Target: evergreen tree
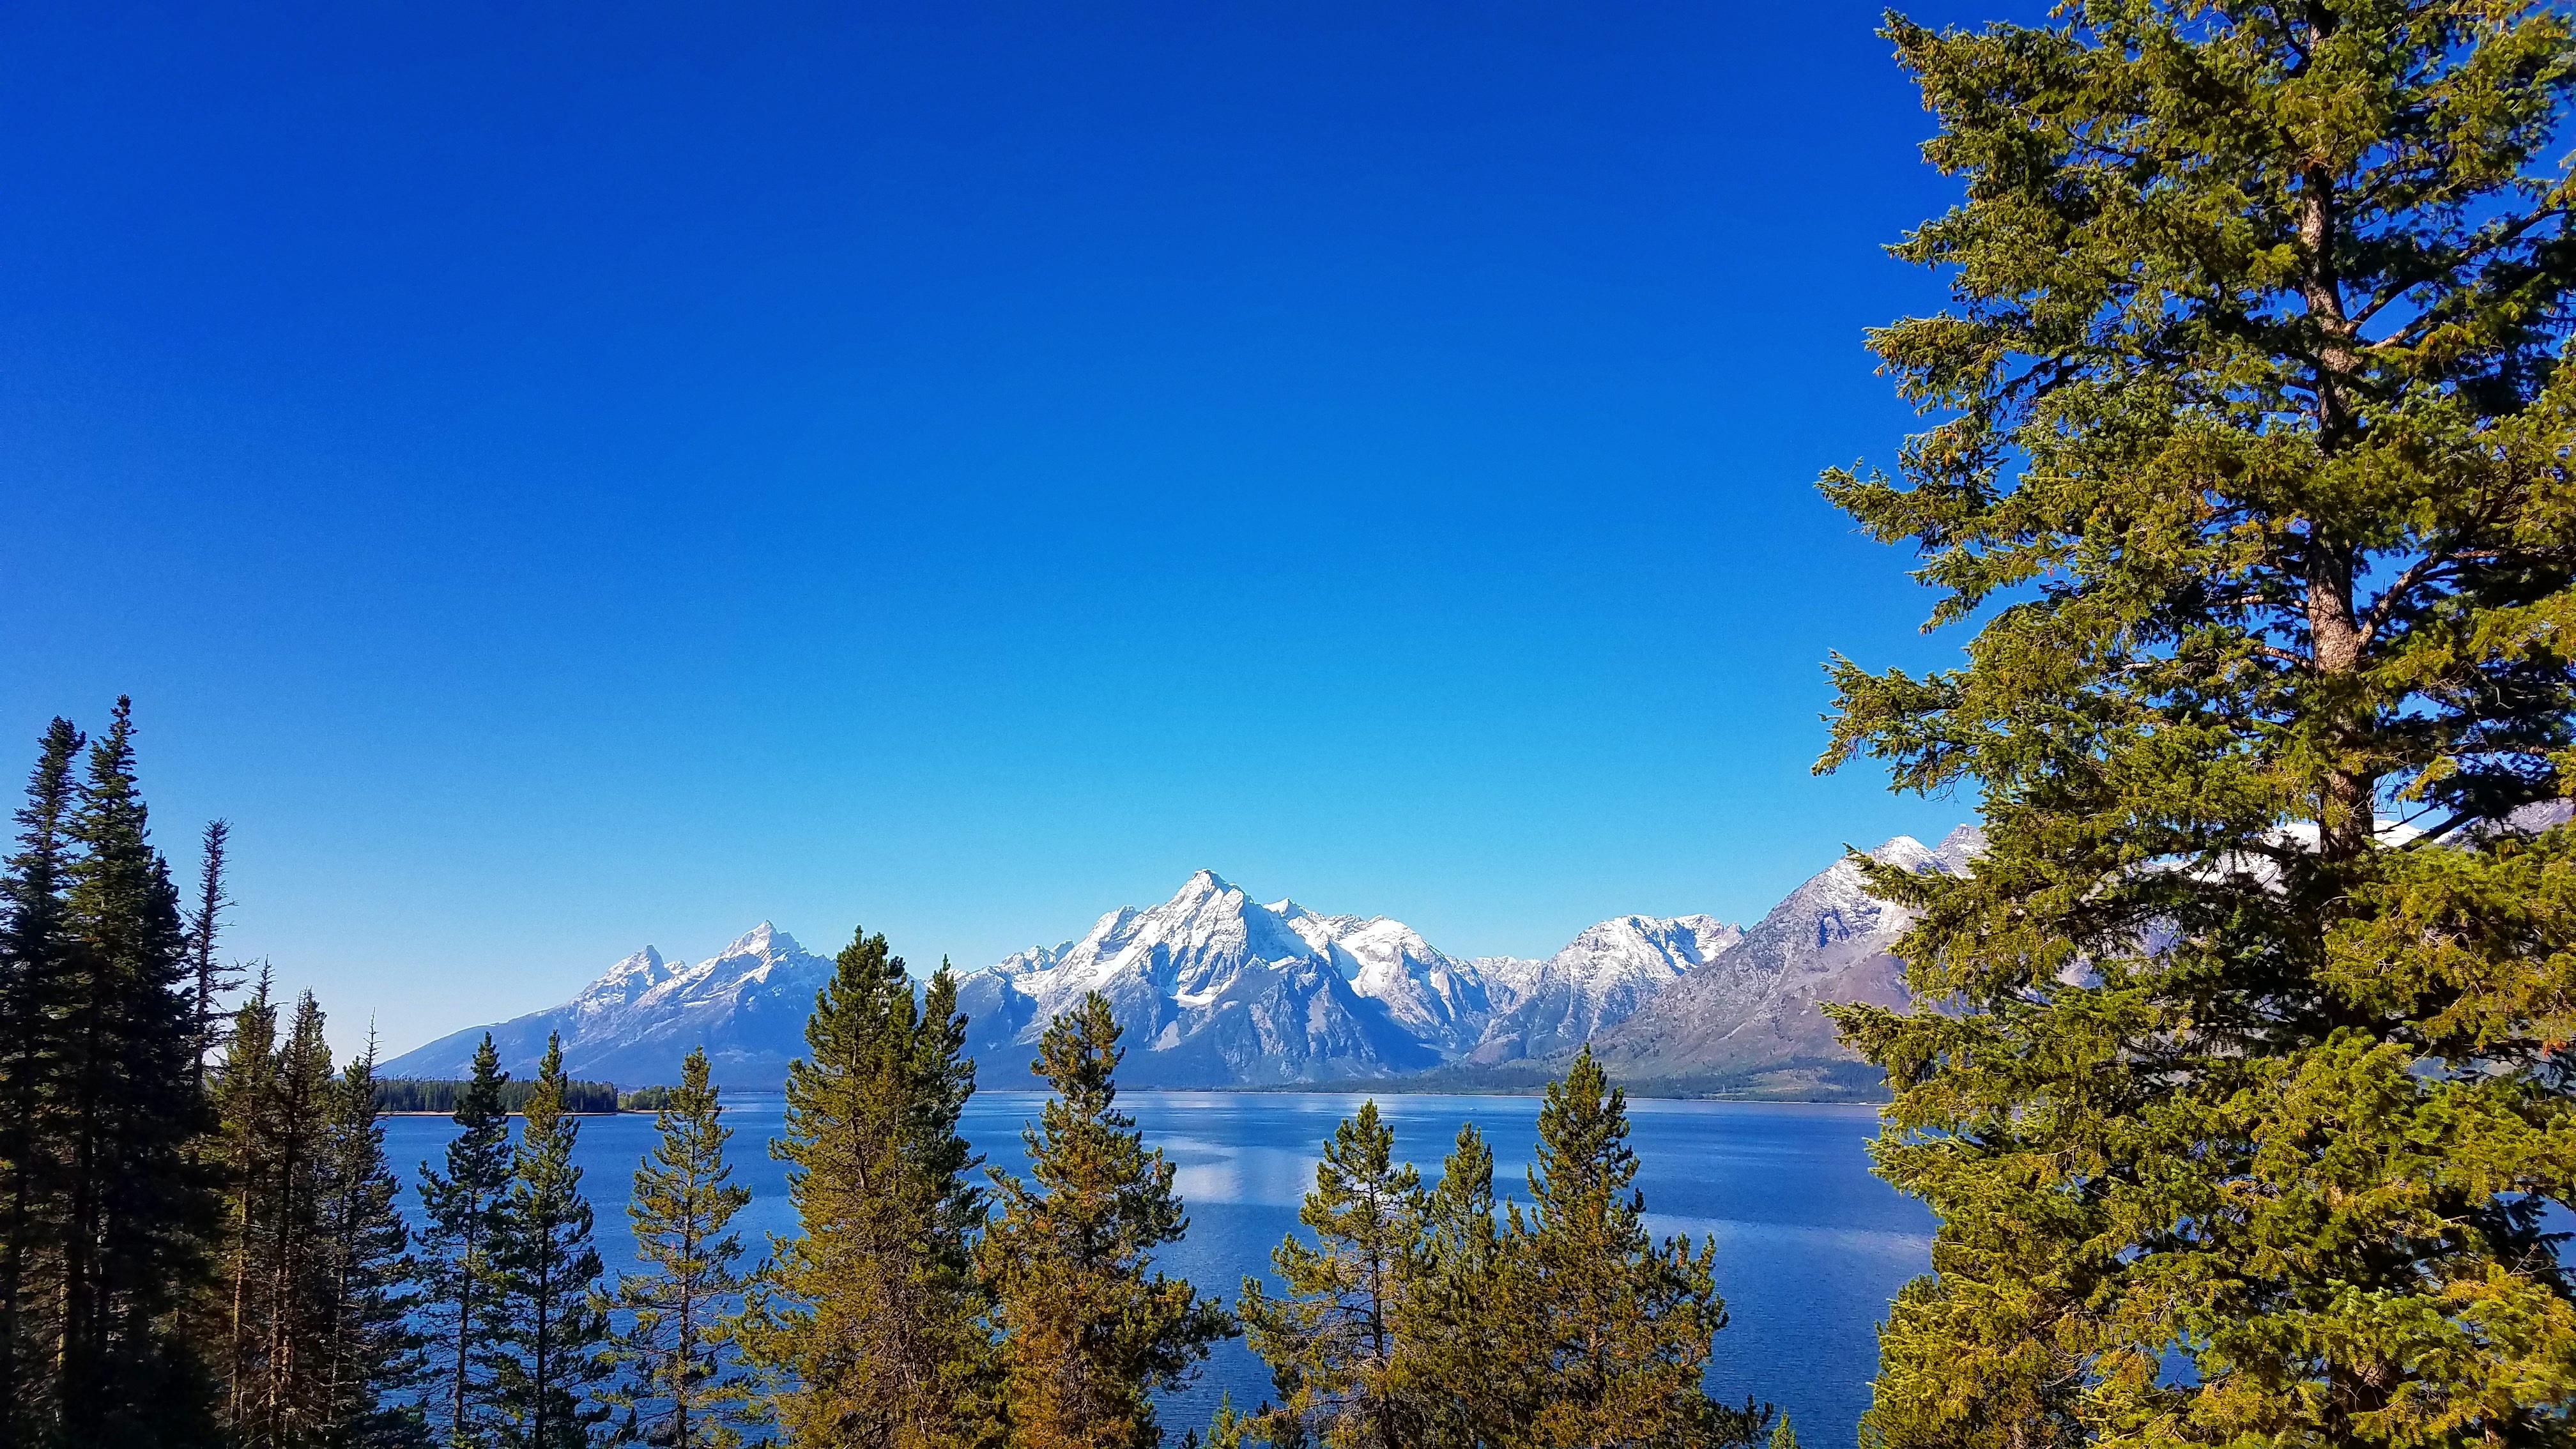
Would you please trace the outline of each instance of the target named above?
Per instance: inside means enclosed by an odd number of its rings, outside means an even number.
[[[490,1255],[497,1292],[491,1302],[494,1439],[504,1449],[586,1449],[611,1411],[591,1399],[590,1389],[609,1374],[607,1317],[595,1298],[603,1263],[591,1242],[593,1212],[578,1190],[583,1171],[572,1162],[579,1124],[562,1106],[567,1081],[558,1036],[551,1034],[529,1099],[509,1192],[494,1216]]]
[[[843,951],[806,1027],[809,1054],[789,1068],[785,1132],[771,1150],[789,1165],[789,1191],[799,1217],[799,1234],[776,1242],[777,1259],[734,1324],[745,1354],[778,1387],[771,1401],[793,1444],[821,1446],[855,1442],[911,1449],[980,1443],[990,1435],[987,1348],[977,1321],[984,1304],[972,1269],[971,1236],[983,1217],[982,1197],[965,1176],[977,1160],[957,1128],[973,1085],[973,1063],[961,1056],[966,1019],[955,1014],[955,981],[943,962],[917,1006],[903,960],[890,954],[885,937],[861,933]]]
[[[1249,1345],[1270,1367],[1283,1400],[1280,1411],[1336,1449],[1409,1449],[1420,1442],[1417,1408],[1398,1392],[1394,1374],[1402,1300],[1419,1276],[1424,1206],[1418,1172],[1393,1161],[1393,1135],[1372,1100],[1338,1126],[1316,1168],[1316,1185],[1302,1201],[1299,1221],[1316,1236],[1312,1247],[1290,1235],[1270,1256],[1289,1296],[1271,1299],[1258,1277],[1245,1277],[1237,1313]]]
[[[1472,1123],[1462,1125],[1438,1181],[1422,1199],[1420,1247],[1413,1280],[1397,1302],[1395,1395],[1418,1413],[1417,1440],[1426,1449],[1477,1449],[1518,1443],[1533,1414],[1530,1346],[1535,1340],[1528,1276],[1502,1226],[1493,1189],[1493,1151]]]
[[[344,1068],[331,1093],[326,1143],[328,1188],[320,1228],[327,1256],[327,1354],[321,1369],[325,1389],[323,1418],[313,1442],[327,1449],[422,1449],[429,1441],[427,1417],[417,1395],[428,1379],[423,1340],[410,1321],[420,1303],[409,1239],[398,1208],[399,1184],[384,1155],[384,1133],[373,1108],[375,1047],[372,1032],[367,1050]]]
[[[263,971],[251,995],[236,1008],[212,1098],[216,1124],[211,1154],[222,1197],[215,1286],[219,1299],[204,1316],[210,1326],[198,1335],[221,1386],[220,1417],[227,1428],[240,1437],[255,1418],[261,1398],[261,1367],[268,1240],[276,1225],[272,1205],[278,1154],[276,1016],[268,973]]]
[[[1611,1085],[1587,1047],[1549,1090],[1539,1116],[1539,1141],[1529,1181],[1536,1211],[1525,1224],[1515,1211],[1514,1251],[1523,1256],[1531,1304],[1529,1348],[1538,1381],[1531,1441],[1548,1447],[1749,1444],[1767,1422],[1767,1409],[1719,1409],[1702,1387],[1713,1336],[1727,1320],[1713,1281],[1714,1240],[1694,1252],[1683,1236],[1656,1247],[1643,1226],[1644,1198],[1633,1186],[1637,1168],[1622,1091]]]
[[[449,1446],[480,1446],[490,1434],[487,1369],[498,1330],[495,1273],[491,1258],[496,1219],[513,1176],[507,1117],[500,1104],[500,1087],[508,1077],[497,1068],[497,1052],[487,1032],[474,1055],[472,1078],[452,1117],[461,1131],[446,1147],[444,1176],[421,1164],[420,1190],[425,1223],[417,1236],[426,1314],[442,1383],[433,1409]]]
[[[1147,1449],[1159,1440],[1150,1392],[1183,1383],[1217,1340],[1234,1331],[1219,1303],[1199,1298],[1188,1282],[1149,1272],[1155,1247],[1181,1239],[1188,1223],[1172,1186],[1174,1170],[1159,1150],[1146,1151],[1132,1118],[1115,1110],[1119,1028],[1104,997],[1093,993],[1046,1028],[1034,1068],[1055,1088],[1036,1128],[1024,1134],[1035,1188],[1008,1174],[992,1171],[1002,1210],[980,1243],[980,1260],[994,1296],[993,1318],[1002,1335],[1005,1398],[1014,1449]]]
[[[725,1374],[733,1350],[719,1315],[749,1284],[735,1266],[743,1250],[740,1235],[726,1230],[731,1219],[751,1198],[750,1190],[732,1183],[724,1147],[732,1132],[720,1122],[722,1108],[703,1048],[693,1048],[683,1063],[682,1084],[665,1094],[656,1114],[657,1145],[636,1170],[628,1210],[645,1273],[620,1275],[610,1305],[629,1316],[627,1328],[616,1335],[616,1357],[631,1368],[631,1383],[608,1400],[629,1410],[619,1438],[664,1449],[721,1449],[741,1442]]]
[[[317,1443],[331,1420],[330,1379],[333,1274],[325,1217],[330,1191],[329,1135],[336,1075],[316,999],[308,992],[301,995],[278,1056],[274,1093],[276,1149],[267,1206],[271,1221],[263,1236],[265,1281],[261,1392],[252,1418],[237,1427],[237,1438],[246,1445],[285,1449]]]
[[[178,1308],[200,1283],[202,1235],[213,1227],[213,1198],[186,1153],[204,1118],[190,1055],[197,1040],[192,1001],[185,991],[185,934],[166,862],[150,845],[147,812],[136,785],[130,700],[119,699],[107,732],[92,744],[71,834],[80,847],[64,902],[71,947],[63,1005],[65,1070],[59,1137],[66,1172],[54,1352],[60,1434],[87,1449],[187,1441],[205,1434],[208,1393],[178,1326]]]
[[[218,967],[215,951],[223,910],[233,903],[224,888],[230,823],[219,819],[206,825],[201,844],[201,867],[197,900],[189,915],[186,930],[189,973],[192,983],[196,1057],[194,1079],[202,1093],[208,1055],[217,1048],[221,1015],[216,999],[240,985],[239,973]]]
[[[58,1127],[66,1046],[59,1033],[70,973],[68,921],[63,897],[72,869],[71,823],[77,796],[72,772],[85,740],[68,721],[56,718],[43,737],[25,803],[15,813],[19,847],[0,876],[0,1449],[35,1443],[60,1411],[49,1363],[59,1330],[59,1300],[51,1288],[62,1259],[60,1199],[66,1171]]]
[[[1799,1449],[1799,1442],[1791,1426],[1788,1415],[1784,1412],[1779,1417],[1774,1426],[1769,1442],[1769,1449]]]
[[[1872,334],[1905,396],[1940,419],[1899,453],[1902,479],[1830,473],[1826,491],[1882,540],[1915,543],[1940,623],[1975,622],[1963,667],[1919,677],[1835,665],[1839,714],[1824,765],[1883,760],[1898,788],[1979,796],[1990,848],[1965,879],[1870,869],[1874,890],[1924,913],[1900,946],[1917,1011],[1837,1008],[1842,1028],[1897,1089],[1876,1154],[1881,1174],[1937,1211],[1933,1275],[1906,1288],[1885,1327],[1868,1435],[1891,1446],[2089,1443],[2562,1444],[2576,1387],[2576,1306],[2543,1207],[2576,1198],[2568,1043],[2576,1038],[2576,833],[2515,812],[2570,795],[2576,563],[2576,373],[2561,365],[2576,262],[2558,130],[2576,73],[2568,10],[2534,0],[2316,0],[2292,5],[2095,0],[2038,25],[1941,34],[1893,17],[1888,31],[1939,126],[1925,153],[1965,194],[1895,250],[1948,273],[1954,306]]]
[[[215,1093],[219,1124],[209,1156],[223,1183],[224,1211],[215,1288],[220,1301],[193,1314],[224,1386],[219,1409],[232,1443],[245,1449],[293,1449],[330,1443],[343,1420],[339,1382],[341,1268],[332,1212],[339,1193],[336,1133],[342,1092],[323,1033],[323,1015],[310,993],[302,995],[282,1041],[266,977],[238,1011]]]

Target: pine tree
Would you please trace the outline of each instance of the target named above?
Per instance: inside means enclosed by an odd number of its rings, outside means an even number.
[[[69,930],[63,894],[72,873],[73,768],[85,740],[68,721],[56,718],[43,737],[25,803],[15,812],[19,847],[0,876],[0,1016],[0,1449],[15,1449],[36,1442],[60,1412],[49,1352],[59,1340],[59,1300],[52,1288],[62,1260],[60,1205],[67,1169],[60,1134],[65,1047],[59,1030],[69,983]]]
[[[1372,1100],[1338,1126],[1316,1168],[1316,1186],[1303,1199],[1299,1222],[1316,1236],[1312,1247],[1290,1235],[1271,1255],[1288,1297],[1272,1299],[1257,1276],[1244,1278],[1237,1314],[1250,1347],[1269,1365],[1283,1400],[1280,1411],[1336,1449],[1408,1449],[1420,1440],[1417,1408],[1398,1392],[1394,1379],[1403,1299],[1419,1276],[1424,1205],[1419,1173],[1393,1161],[1393,1135]]]
[[[853,1442],[916,1449],[980,1443],[989,1437],[988,1354],[977,1320],[983,1306],[970,1255],[971,1235],[983,1217],[981,1195],[966,1179],[976,1160],[957,1127],[973,1086],[973,1064],[961,1056],[965,1019],[955,1013],[955,981],[943,962],[917,1007],[905,965],[881,936],[859,932],[843,951],[806,1027],[809,1054],[789,1068],[785,1133],[771,1150],[790,1165],[789,1190],[800,1220],[797,1236],[777,1241],[777,1259],[733,1326],[747,1358],[779,1386],[771,1400],[792,1444],[822,1446]]]
[[[1937,1211],[1932,1275],[1906,1288],[1885,1327],[1868,1435],[1886,1445],[2563,1443],[2576,1382],[2576,1300],[2540,1205],[2576,1197],[2567,1047],[2576,1035],[2576,832],[2515,811],[2573,795],[2576,375],[2561,362],[2576,277],[2571,184],[2556,138],[2576,75],[2568,10],[2536,1],[2339,0],[2285,5],[2098,0],[2039,24],[1940,34],[1892,17],[1888,32],[1939,126],[1925,153],[1965,194],[1895,250],[1948,273],[1954,306],[1871,335],[1903,395],[1940,419],[1898,453],[1902,479],[1830,473],[1826,491],[1882,540],[1914,542],[1939,623],[1975,624],[1962,667],[1918,677],[1835,665],[1839,707],[1826,766],[1877,759],[1900,789],[1978,796],[1989,848],[1965,879],[1871,870],[1875,890],[1924,914],[1899,947],[1919,1010],[1838,1009],[1847,1039],[1887,1070],[1897,1094],[1876,1153],[1881,1174]]]
[[[1550,1447],[1749,1444],[1768,1420],[1768,1411],[1719,1409],[1702,1387],[1712,1341],[1727,1319],[1713,1279],[1714,1239],[1695,1252],[1683,1236],[1655,1246],[1643,1226],[1644,1196],[1634,1188],[1638,1160],[1625,1141],[1629,1131],[1623,1091],[1610,1085],[1587,1046],[1546,1094],[1530,1181],[1535,1215],[1514,1232],[1513,1250],[1524,1258],[1533,1309],[1529,1346],[1537,1373],[1533,1441]]]
[[[194,1079],[201,1094],[204,1090],[207,1059],[218,1046],[221,1015],[216,999],[241,985],[239,972],[222,969],[217,963],[215,951],[223,911],[233,903],[224,888],[230,823],[219,819],[206,825],[201,844],[201,865],[197,901],[187,920],[186,935],[192,991],[196,1057]]]
[[[1773,1429],[1769,1442],[1769,1449],[1799,1449],[1799,1442],[1791,1426],[1788,1415],[1784,1412],[1779,1417]]]
[[[339,1385],[341,1272],[335,1222],[342,1085],[333,1069],[321,1011],[309,992],[302,995],[281,1041],[265,972],[252,996],[238,1009],[214,1092],[219,1125],[206,1155],[222,1180],[224,1208],[214,1302],[192,1313],[224,1388],[219,1409],[231,1442],[242,1449],[295,1449],[332,1443],[344,1419]]]
[[[513,1177],[507,1117],[500,1104],[500,1087],[508,1078],[497,1066],[497,1054],[488,1032],[475,1053],[471,1080],[452,1117],[461,1131],[446,1147],[444,1176],[422,1163],[419,1190],[426,1222],[417,1235],[425,1306],[441,1383],[434,1410],[449,1446],[481,1446],[490,1434],[487,1367],[498,1330],[494,1265],[491,1260],[496,1219]]]
[[[320,1233],[327,1252],[327,1339],[322,1373],[325,1411],[313,1442],[328,1449],[422,1449],[429,1441],[426,1415],[417,1395],[428,1379],[423,1340],[410,1319],[420,1304],[408,1235],[398,1208],[399,1184],[384,1155],[384,1133],[373,1108],[375,1044],[371,1032],[367,1049],[341,1072],[330,1099],[327,1142],[327,1188]]]
[[[1147,1152],[1132,1118],[1115,1110],[1119,1028],[1104,997],[1093,993],[1046,1028],[1034,1067],[1055,1089],[1037,1127],[1024,1134],[1035,1188],[998,1169],[992,1173],[1002,1210],[980,1243],[980,1260],[995,1297],[993,1318],[1001,1332],[1005,1399],[1014,1449],[1146,1449],[1160,1440],[1150,1392],[1184,1383],[1215,1341],[1234,1331],[1219,1303],[1198,1297],[1188,1282],[1149,1272],[1155,1247],[1181,1239],[1188,1223],[1172,1186],[1174,1168],[1158,1150]]]
[[[497,1292],[492,1300],[494,1440],[504,1449],[587,1449],[611,1411],[589,1393],[609,1372],[607,1317],[595,1297],[603,1263],[591,1242],[593,1211],[580,1194],[581,1169],[572,1163],[579,1123],[563,1109],[566,1085],[559,1038],[552,1034],[528,1100],[509,1192],[494,1216],[490,1255]]]
[[[220,1418],[228,1430],[243,1438],[256,1418],[261,1394],[268,1239],[276,1225],[272,1205],[278,1147],[276,1015],[268,972],[263,971],[250,996],[236,1008],[212,1096],[216,1127],[210,1153],[222,1200],[215,1283],[218,1299],[203,1316],[210,1326],[199,1335],[221,1387]]]
[[[59,1028],[70,985],[70,926],[61,896],[72,878],[72,814],[78,796],[72,773],[85,741],[69,719],[55,719],[45,732],[18,819],[18,847],[0,884],[0,1111],[0,1280],[0,1449],[32,1444],[60,1411],[49,1361],[59,1337],[59,1301],[51,1286],[62,1262],[62,1190],[68,1178],[59,1128],[65,1043]]]
[[[197,1040],[191,1000],[185,991],[185,934],[166,862],[150,845],[147,812],[136,785],[130,700],[119,699],[107,732],[92,744],[72,833],[80,848],[65,901],[71,948],[64,1015],[66,1066],[61,1132],[66,1175],[56,1350],[60,1433],[89,1448],[180,1442],[204,1435],[209,1394],[178,1328],[178,1308],[200,1281],[202,1236],[213,1226],[213,1197],[186,1154],[204,1119],[190,1054]]]
[[[735,1266],[744,1250],[739,1234],[726,1231],[731,1218],[752,1198],[749,1189],[731,1183],[724,1145],[731,1136],[703,1048],[693,1048],[684,1061],[680,1086],[666,1094],[655,1116],[659,1142],[635,1172],[628,1212],[646,1273],[620,1275],[610,1305],[628,1316],[628,1326],[616,1335],[615,1356],[631,1369],[631,1383],[607,1399],[629,1411],[618,1437],[662,1449],[720,1449],[742,1442],[725,1374],[734,1350],[719,1315],[749,1284]]]
[[[308,991],[299,997],[289,1030],[279,1047],[274,1093],[276,1144],[267,1208],[271,1220],[264,1238],[264,1310],[261,1389],[253,1417],[236,1431],[243,1444],[288,1449],[316,1443],[330,1421],[331,1259],[324,1223],[329,1192],[329,1131],[336,1074],[315,998]]]
[[[1437,1182],[1421,1201],[1421,1237],[1413,1280],[1396,1302],[1395,1395],[1418,1413],[1417,1441],[1425,1449],[1477,1449],[1520,1442],[1533,1415],[1531,1360],[1533,1297],[1524,1265],[1503,1230],[1493,1189],[1494,1154],[1471,1122],[1462,1126]]]

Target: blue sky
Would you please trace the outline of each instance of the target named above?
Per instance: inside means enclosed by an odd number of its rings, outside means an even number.
[[[1918,668],[1954,658],[1961,639],[1917,634],[1928,598],[1812,490],[1823,466],[1889,458],[1912,421],[1860,345],[1863,327],[1939,304],[1939,283],[1880,250],[1951,194],[1914,151],[1929,125],[1863,5],[318,5],[294,8],[29,4],[0,11],[0,720],[22,766],[53,713],[93,726],[130,691],[160,840],[184,870],[205,817],[235,822],[239,908],[226,947],[319,992],[344,1045],[374,1016],[389,1049],[553,1002],[637,944],[698,957],[765,917],[825,951],[862,922],[914,961],[980,965],[1214,868],[1264,897],[1407,919],[1450,952],[1540,954],[1623,911],[1751,916],[1850,842],[1947,829],[1966,804],[1891,797],[1868,770],[1815,780],[1827,652]]]

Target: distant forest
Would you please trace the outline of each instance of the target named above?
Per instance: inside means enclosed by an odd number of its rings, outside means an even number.
[[[377,1112],[453,1114],[471,1084],[464,1080],[384,1079],[374,1082],[374,1107]],[[614,1083],[575,1080],[565,1083],[561,1110],[575,1114],[602,1114],[617,1112],[623,1103]],[[538,1086],[533,1081],[507,1081],[497,1087],[500,1109],[509,1114],[523,1114],[527,1100]]]

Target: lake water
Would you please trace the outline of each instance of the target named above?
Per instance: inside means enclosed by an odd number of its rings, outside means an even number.
[[[1711,1389],[1731,1401],[1750,1393],[1789,1410],[1806,1444],[1850,1444],[1874,1366],[1874,1330],[1900,1284],[1928,1267],[1931,1215],[1869,1175],[1864,1145],[1876,1126],[1870,1107],[1640,1100],[1629,1103],[1651,1228],[1717,1238],[1717,1278],[1733,1321],[1716,1339]],[[1192,1223],[1187,1239],[1164,1252],[1162,1270],[1231,1299],[1243,1275],[1268,1270],[1267,1252],[1291,1229],[1325,1137],[1363,1098],[1321,1094],[1131,1093],[1120,1101],[1173,1162]],[[1496,1151],[1496,1188],[1523,1197],[1538,1105],[1536,1098],[1385,1095],[1376,1098],[1396,1134],[1398,1151],[1433,1177],[1461,1122],[1474,1119]],[[650,1114],[582,1118],[579,1155],[598,1214],[598,1243],[612,1273],[633,1263],[623,1204],[635,1165],[654,1139]],[[756,1194],[737,1221],[753,1258],[765,1250],[766,1234],[793,1231],[782,1166],[763,1151],[783,1111],[777,1094],[726,1094],[736,1177]],[[1267,1372],[1237,1341],[1223,1345],[1195,1384],[1169,1400],[1162,1415],[1170,1442],[1207,1419],[1223,1389],[1246,1409],[1270,1395]],[[965,1125],[968,1138],[995,1166],[1024,1169],[1019,1132],[1045,1099],[1040,1093],[982,1092],[973,1099]],[[454,1131],[446,1118],[388,1118],[387,1154],[408,1185]]]

